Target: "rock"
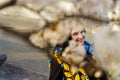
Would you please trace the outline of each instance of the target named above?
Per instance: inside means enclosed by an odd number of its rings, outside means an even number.
[[[20,33],[30,33],[38,30],[42,28],[43,28],[45,23],[44,24],[44,19],[42,22],[40,19],[36,19],[24,18],[18,18],[10,16],[2,15],[0,15],[0,27],[4,29],[5,28],[9,30],[14,31]]]
[[[1,54],[0,57],[0,66],[6,61],[7,57],[7,55],[5,54]]]
[[[40,17],[37,13],[26,8],[22,6],[11,6],[6,8],[5,8],[1,10],[0,9],[0,14],[3,14],[8,16],[19,17],[17,18],[22,17],[35,19],[39,19]]]
[[[39,32],[31,34],[31,35],[29,39],[31,43],[35,46],[42,48],[44,48],[48,47],[48,44],[46,40],[45,42],[43,31],[39,31]]]
[[[58,8],[59,9],[67,16],[71,16],[76,14],[76,7],[74,3],[70,1],[66,1],[62,0],[57,3],[56,4],[56,5]]]
[[[35,80],[33,79],[40,80],[48,80],[47,77],[46,77],[43,75],[30,71],[19,68],[10,64],[6,64],[0,67],[0,76],[1,74],[0,79],[3,80]]]
[[[0,9],[10,5],[12,5],[17,1],[15,0],[0,0]]]
[[[119,21],[120,21],[120,0],[116,1],[116,4],[113,9],[108,12],[108,17],[110,20]]]
[[[17,0],[16,4],[18,5],[22,5],[23,7],[23,5],[32,10],[36,11],[37,12],[41,10],[46,3],[46,1],[42,0]]]
[[[0,24],[2,27],[6,27],[17,32],[26,33],[35,31],[40,29],[44,27],[46,24],[45,20],[36,13],[24,7],[20,6],[10,6],[12,7],[5,8],[1,10],[0,11]]]
[[[107,15],[110,10],[112,10],[113,6],[115,6],[114,1],[112,0],[103,0],[105,1],[97,0],[98,1],[94,0],[90,0],[92,1],[86,0],[82,0],[77,3],[78,15],[86,16],[89,17],[101,20],[105,21],[109,21],[109,19]]]
[[[120,73],[119,66],[120,68],[119,61],[120,61],[118,56],[120,56],[120,52],[119,48],[120,42],[120,26],[118,22],[118,24],[116,23],[113,23],[109,24],[100,29],[93,35],[94,37],[93,36],[93,41],[95,45],[95,55],[97,55],[97,59],[101,62],[101,64],[103,67],[104,68],[108,71],[109,75],[110,73],[113,79],[114,80],[119,80],[120,76],[119,78]]]
[[[55,0],[17,0],[17,4],[16,2],[17,5],[22,5],[23,7],[23,5],[30,9],[35,10],[33,11],[39,12],[46,4],[51,3],[58,2]]]
[[[39,15],[40,13],[40,17],[41,15],[46,21],[50,23],[57,22],[64,17],[64,14],[60,11],[61,10],[54,5],[56,4],[48,4],[40,11]]]

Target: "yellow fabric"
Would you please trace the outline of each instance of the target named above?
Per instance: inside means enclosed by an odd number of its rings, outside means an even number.
[[[75,79],[76,80],[80,80],[80,78],[79,74],[76,74]]]
[[[84,80],[88,80],[85,76],[81,75],[81,79]]]
[[[69,71],[70,70],[68,65],[65,63],[63,63],[63,66],[65,70]]]
[[[75,70],[71,71],[71,74],[74,75],[75,74]]]
[[[83,74],[82,75],[78,75],[80,74],[75,72],[76,71],[70,71],[70,66],[66,63],[62,62],[64,61],[62,57],[59,57],[57,53],[55,53],[54,56],[56,59],[58,63],[63,65],[64,73],[64,74],[66,78],[66,80],[89,80],[87,77],[85,72],[83,68],[79,68],[79,72]]]
[[[58,63],[61,64],[62,62],[63,61],[59,58],[57,58]]]
[[[48,68],[50,68],[51,64],[48,64]]]
[[[56,52],[54,55],[55,58],[58,58],[58,54]]]
[[[86,74],[83,68],[79,68],[79,70],[83,75],[87,75]]]
[[[65,76],[68,77],[72,77],[71,73],[69,72],[64,72]]]
[[[71,78],[67,78],[67,80],[73,80]]]
[[[85,72],[83,68],[80,68],[79,70],[81,74],[82,72],[82,75],[79,75],[79,73],[75,73],[75,71],[70,72],[69,65],[65,63],[63,63],[64,69],[65,70],[64,75],[66,76],[67,80],[89,80],[87,77]],[[74,74],[75,77],[73,77]],[[70,77],[71,77],[71,78],[70,79]]]

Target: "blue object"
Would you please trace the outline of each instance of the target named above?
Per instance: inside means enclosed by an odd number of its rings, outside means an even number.
[[[87,53],[90,54],[92,54],[93,50],[92,46],[91,45],[88,41],[84,41],[85,48]]]

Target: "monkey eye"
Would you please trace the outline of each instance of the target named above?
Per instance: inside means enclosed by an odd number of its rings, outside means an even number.
[[[78,35],[78,32],[74,32],[73,35],[74,36]]]
[[[83,34],[81,33],[86,33],[86,30],[81,30],[80,33]]]

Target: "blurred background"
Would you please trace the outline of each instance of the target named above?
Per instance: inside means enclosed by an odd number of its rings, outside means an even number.
[[[94,51],[96,58],[100,61],[102,66],[106,69],[111,76],[113,80],[120,80],[120,69],[119,71],[120,63],[120,57],[119,59],[120,53],[120,47],[119,49],[120,43],[120,0],[0,0],[0,54],[7,54],[7,61],[0,68],[0,80],[47,80],[49,76],[49,72],[47,60],[48,60],[50,53],[50,52],[56,44],[64,42],[68,36],[70,31],[70,28],[77,25],[81,25],[78,23],[83,23],[85,28],[87,31],[87,35],[86,39],[90,41],[92,43],[94,43],[95,47],[94,46],[95,51]]]

